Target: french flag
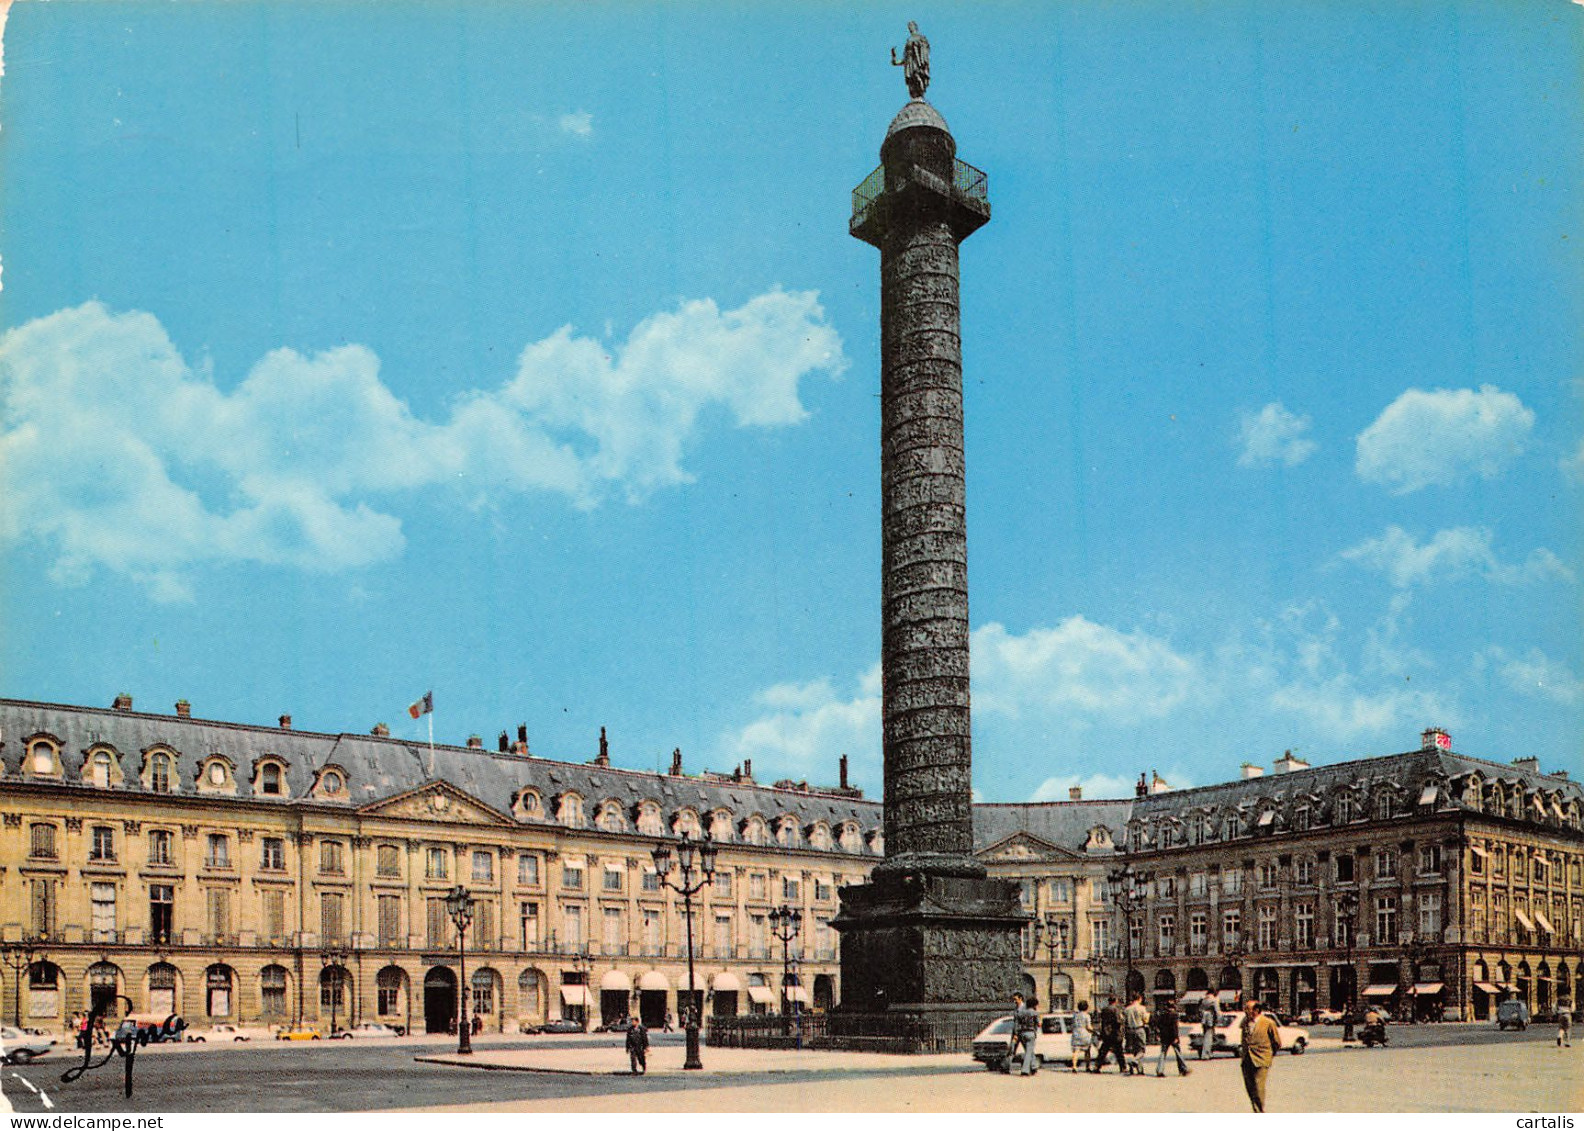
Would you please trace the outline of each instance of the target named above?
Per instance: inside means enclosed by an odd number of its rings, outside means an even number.
[[[432,691],[428,691],[422,698],[409,706],[408,713],[415,720],[433,711],[433,702]]]

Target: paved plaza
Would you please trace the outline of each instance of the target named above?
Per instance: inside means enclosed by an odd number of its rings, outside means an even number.
[[[40,1109],[21,1079],[49,1092],[58,1112],[414,1111],[646,1113],[687,1112],[850,1112],[1248,1111],[1237,1062],[1228,1056],[1193,1064],[1190,1078],[1124,1078],[1111,1069],[1101,1077],[1048,1069],[1029,1079],[986,1072],[964,1054],[916,1057],[818,1052],[703,1049],[704,1072],[682,1072],[683,1048],[679,1034],[657,1034],[646,1077],[629,1076],[621,1035],[483,1037],[465,1064],[454,1056],[454,1040],[430,1038],[377,1042],[259,1043],[148,1048],[138,1056],[133,1101],[121,1098],[119,1066],[109,1066],[67,1086],[59,1081],[70,1060],[58,1054],[0,1074],[5,1093],[22,1114]],[[1310,1051],[1299,1057],[1282,1054],[1270,1076],[1271,1111],[1554,1112],[1584,1110],[1584,1045],[1560,1051],[1547,1030],[1502,1034],[1487,1026],[1444,1025],[1394,1028],[1389,1050],[1344,1049],[1332,1031],[1316,1030]]]

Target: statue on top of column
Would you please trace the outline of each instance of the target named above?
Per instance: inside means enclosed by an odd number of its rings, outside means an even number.
[[[911,97],[915,100],[922,100],[930,81],[929,62],[929,40],[919,32],[916,22],[908,21],[909,36],[903,50],[903,57],[898,59],[895,47],[891,49],[891,65],[903,66],[906,85]]]

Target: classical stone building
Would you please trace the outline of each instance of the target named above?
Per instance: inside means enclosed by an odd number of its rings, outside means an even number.
[[[653,1023],[680,1012],[687,984],[682,902],[656,878],[650,851],[681,834],[709,835],[721,846],[715,882],[695,899],[694,952],[706,1014],[717,1016],[781,1008],[782,950],[766,926],[770,909],[789,904],[803,914],[785,994],[809,1007],[828,1007],[839,995],[834,917],[839,886],[861,881],[881,855],[880,808],[853,790],[759,785],[750,773],[685,775],[678,754],[666,775],[612,768],[603,745],[592,763],[572,764],[529,756],[525,734],[495,750],[427,746],[390,738],[382,725],[369,735],[306,733],[281,724],[263,728],[196,719],[185,702],[172,714],[137,713],[124,695],[108,710],[0,700],[0,941],[6,944],[0,1012],[28,1024],[55,1025],[107,994],[123,994],[139,1012],[182,1014],[198,1025],[223,1020],[246,1024],[378,1020],[432,1030],[445,1027],[457,1009],[456,941],[443,896],[460,882],[477,901],[466,943],[470,1007],[492,1031],[585,1015],[592,1024],[639,1010]]]
[[[1132,899],[1116,907],[1121,962],[1131,964],[1133,987],[1149,994],[1252,992],[1274,1007],[1294,1012],[1372,1000],[1400,1016],[1486,1019],[1499,999],[1521,997],[1539,1014],[1584,1001],[1584,830],[1580,830],[1584,791],[1563,772],[1543,773],[1534,757],[1502,764],[1454,754],[1446,732],[1429,729],[1415,752],[1312,767],[1288,754],[1268,774],[1248,765],[1241,780],[1195,789],[1143,792],[1126,821],[1123,856],[1133,870]]]

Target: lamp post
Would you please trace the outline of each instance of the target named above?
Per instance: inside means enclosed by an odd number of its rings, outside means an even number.
[[[588,1032],[591,995],[589,988],[589,975],[592,969],[593,961],[588,942],[584,941],[581,950],[574,950],[571,955],[571,963],[584,993],[584,1001],[581,1012],[583,1032]]]
[[[22,989],[22,974],[30,969],[38,959],[37,941],[31,938],[25,938],[19,941],[0,944],[0,959],[12,973],[14,992],[13,1026],[20,1029],[20,1005]]]
[[[466,888],[459,884],[445,896],[445,905],[457,930],[459,974],[458,1003],[458,1056],[472,1053],[467,1011],[467,997],[469,989],[465,971],[465,934],[473,919],[473,900]]]
[[[1042,919],[1035,920],[1033,925],[1034,935],[1034,948],[1036,957],[1041,946],[1045,947],[1047,954],[1048,972],[1046,1010],[1054,1010],[1054,978],[1058,968],[1057,959],[1059,951],[1062,957],[1066,957],[1067,923],[1054,915],[1048,914]]]
[[[1099,1008],[1101,993],[1101,980],[1106,977],[1106,956],[1096,947],[1085,964],[1091,976],[1091,996],[1095,998],[1096,1004],[1095,1008]]]
[[[337,1028],[337,1008],[344,983],[344,965],[348,958],[346,951],[327,949],[321,953],[322,976],[321,981],[322,991],[327,989],[330,996],[331,1018],[328,1036],[334,1038]]]
[[[800,932],[802,915],[800,910],[784,904],[769,911],[772,934],[781,941],[783,952],[783,974],[781,994],[782,1031],[786,1033],[789,1027],[789,1012],[788,977],[790,972],[789,957],[789,943]]]
[[[715,870],[717,847],[707,835],[697,844],[684,831],[676,850],[675,859],[680,871],[679,883],[669,879],[674,857],[671,848],[662,842],[651,851],[660,884],[683,896],[688,960],[688,1006],[685,1012],[686,1054],[683,1070],[701,1070],[703,1066],[699,1053],[699,1015],[694,965],[692,896],[712,882]],[[695,882],[691,879],[695,863],[695,852],[701,877]]]
[[[1353,951],[1356,922],[1360,899],[1356,892],[1349,891],[1341,894],[1337,899],[1336,912],[1340,923],[1345,924],[1344,950],[1346,961],[1346,978],[1345,985],[1347,996],[1344,1006],[1343,1031],[1343,1042],[1349,1044],[1354,1038],[1356,1007],[1356,973],[1353,963]]]
[[[1126,953],[1127,971],[1123,996],[1130,1001],[1133,991],[1132,987],[1133,969],[1132,923],[1134,914],[1143,901],[1144,894],[1141,880],[1130,864],[1126,864],[1108,873],[1107,884],[1111,899],[1123,916],[1123,924],[1126,941]]]
[[[1409,984],[1408,995],[1411,999],[1407,1011],[1407,1020],[1411,1023],[1419,1021],[1419,1003],[1416,986],[1420,982],[1419,969],[1430,953],[1430,946],[1416,933],[1409,936],[1404,943],[1405,954],[1409,968]]]

